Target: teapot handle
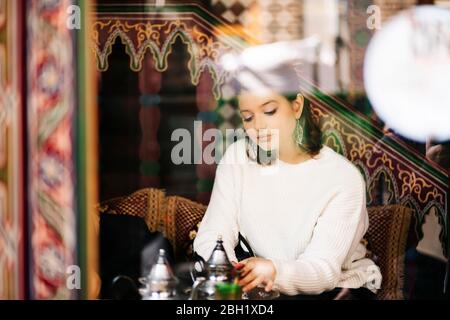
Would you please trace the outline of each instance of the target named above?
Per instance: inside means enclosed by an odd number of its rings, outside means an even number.
[[[194,263],[191,266],[190,271],[190,275],[193,282],[195,284],[197,278],[200,277],[204,276],[206,271],[206,261],[199,255],[198,255],[195,251],[193,255],[193,259]],[[197,265],[200,269],[201,270],[197,270]]]

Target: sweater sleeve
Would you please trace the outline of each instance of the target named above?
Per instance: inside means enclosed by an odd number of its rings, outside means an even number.
[[[336,189],[318,219],[309,244],[296,261],[287,261],[273,260],[277,273],[275,281],[275,288],[288,295],[303,294],[318,294],[335,288],[340,279],[342,266],[351,248],[357,245],[362,238],[367,228],[367,213],[365,205],[365,190],[364,181],[360,175],[355,175],[355,179],[350,179],[350,183],[347,182]]]
[[[233,171],[235,166],[231,163],[232,153],[227,150],[216,171],[215,179],[210,201],[205,214],[202,220],[196,237],[194,241],[194,250],[203,258],[207,260],[211,254],[216,242],[218,235],[222,235],[223,244],[230,261],[237,261],[235,254],[234,249],[238,242],[238,228],[237,213],[236,184],[235,177]]]

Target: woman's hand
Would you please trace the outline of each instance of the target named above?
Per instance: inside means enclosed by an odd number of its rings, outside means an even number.
[[[251,290],[260,284],[264,284],[267,292],[271,291],[274,283],[276,274],[276,270],[274,265],[272,261],[267,259],[261,258],[257,258],[253,257],[241,261],[234,266],[239,270],[241,270],[239,285],[243,286],[243,291],[246,292]]]

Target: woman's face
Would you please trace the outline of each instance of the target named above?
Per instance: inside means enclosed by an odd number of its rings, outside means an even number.
[[[291,103],[284,97],[276,93],[257,94],[248,92],[244,92],[238,96],[239,108],[244,127],[250,138],[264,150],[278,150],[282,152],[284,148],[291,148],[294,144],[293,137],[296,121],[300,116],[303,108],[303,98],[300,94],[295,101]]]

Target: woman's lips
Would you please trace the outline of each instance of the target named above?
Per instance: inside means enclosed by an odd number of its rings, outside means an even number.
[[[267,136],[262,136],[258,137],[258,141],[262,142],[269,141],[271,139],[271,135]]]

